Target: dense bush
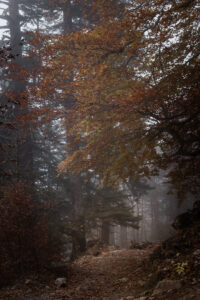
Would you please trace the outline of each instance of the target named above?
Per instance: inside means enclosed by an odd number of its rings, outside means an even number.
[[[46,205],[33,201],[27,188],[22,182],[15,182],[12,186],[4,189],[4,194],[0,202],[0,275],[1,273],[0,284],[6,284],[17,277],[26,273],[26,272],[37,271],[55,261],[59,258],[60,248],[58,241],[53,236],[49,228],[48,217],[50,210]]]

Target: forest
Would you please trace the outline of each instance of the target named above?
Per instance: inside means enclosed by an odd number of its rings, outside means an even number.
[[[200,241],[199,237],[200,223],[200,75],[200,2],[196,0],[0,0],[0,299],[33,299],[111,300],[140,299],[177,300],[200,299]]]

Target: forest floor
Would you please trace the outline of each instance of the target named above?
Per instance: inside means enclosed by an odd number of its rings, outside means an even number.
[[[169,269],[170,261],[165,259],[165,261],[160,267],[164,270],[161,276],[158,271],[159,266],[155,267],[151,262],[150,258],[153,252],[158,246],[156,244],[143,250],[135,249],[126,250],[108,249],[103,251],[97,256],[85,255],[75,261],[69,268],[66,274],[67,280],[66,286],[62,287],[55,286],[55,275],[43,274],[28,277],[20,280],[14,285],[10,287],[6,287],[0,290],[0,299],[5,300],[9,299],[20,300],[62,300],[60,299],[72,300],[132,300],[130,299],[145,300],[153,299],[160,300],[186,300],[191,299],[196,300],[200,300],[200,281],[197,276],[194,278],[187,276],[178,281],[178,274],[174,279],[172,275],[172,280],[176,286],[170,286],[166,289],[156,289],[156,284],[161,280],[171,279]],[[181,282],[181,287],[176,285]]]

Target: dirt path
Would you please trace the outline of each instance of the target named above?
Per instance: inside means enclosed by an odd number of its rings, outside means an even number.
[[[151,248],[146,250],[118,250],[102,252],[100,256],[86,256],[82,257],[73,263],[71,273],[69,278],[67,281],[67,286],[63,288],[56,287],[53,279],[49,282],[41,282],[37,280],[32,280],[27,284],[7,288],[0,291],[0,299],[5,300],[9,299],[21,300],[25,299],[32,300],[49,300],[53,299],[58,300],[64,299],[69,300],[119,300],[126,297],[136,296],[142,290],[140,281],[145,280],[143,261],[152,252]]]
[[[152,287],[146,285],[157,273],[152,268],[151,264],[146,265],[147,259],[157,245],[152,248],[148,248],[144,250],[115,250],[102,252],[99,256],[85,255],[73,263],[70,269],[65,267],[62,276],[47,273],[36,275],[32,275],[32,277],[24,278],[20,280],[14,285],[0,290],[0,299],[3,300],[93,300],[182,300],[200,300],[200,281],[199,277],[192,273],[182,278],[183,284],[181,288],[169,288],[162,291],[155,294],[155,286],[161,278],[157,279]],[[158,269],[162,269],[163,274],[162,278],[167,280],[170,279],[170,259],[159,262]],[[57,287],[54,280],[58,277],[67,277],[67,285],[64,287]],[[172,278],[176,283],[177,276]],[[185,261],[188,258],[183,257]]]
[[[68,292],[72,296],[66,299],[88,299],[95,300],[99,299],[112,300],[120,299],[127,296],[135,296],[139,289],[140,291],[138,282],[144,279],[144,274],[142,261],[149,255],[150,250],[117,250],[109,252],[103,252],[101,256],[93,257],[85,256],[78,260],[74,265],[75,272],[68,284]],[[74,290],[73,287],[77,287]]]

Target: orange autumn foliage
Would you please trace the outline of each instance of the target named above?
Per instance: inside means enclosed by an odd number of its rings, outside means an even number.
[[[68,106],[60,107],[60,115],[64,116],[68,132],[68,150],[69,154],[59,166],[59,172],[67,171],[74,172],[94,172],[98,174],[103,174],[103,181],[112,184],[154,174],[158,168],[171,168],[169,176],[176,188],[184,193],[188,189],[194,193],[199,180],[200,151],[199,112],[199,62],[198,11],[199,7],[197,1],[166,1],[162,0],[148,1],[130,1],[122,7],[115,6],[113,1],[108,1],[109,9],[104,6],[105,2],[100,0],[94,3],[94,10],[98,19],[78,32],[73,32],[63,35],[50,37],[43,49],[43,69],[40,75],[40,82],[33,94],[37,100],[53,99],[62,105],[68,98],[72,99]]]

